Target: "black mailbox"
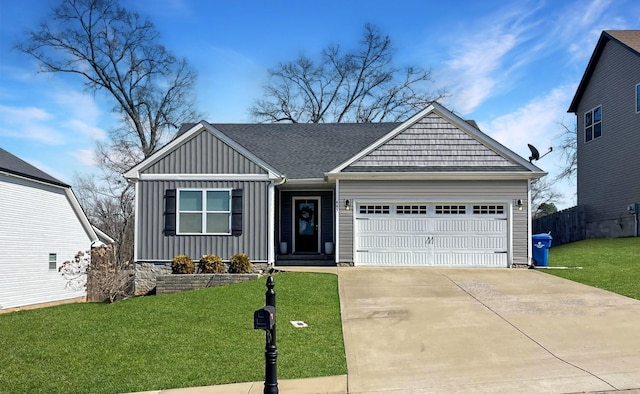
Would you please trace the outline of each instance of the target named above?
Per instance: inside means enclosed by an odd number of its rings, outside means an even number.
[[[271,330],[275,324],[275,308],[272,306],[265,306],[259,309],[254,312],[254,329]]]

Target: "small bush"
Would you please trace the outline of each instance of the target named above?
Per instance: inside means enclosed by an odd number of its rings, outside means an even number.
[[[223,273],[225,270],[225,266],[219,256],[211,254],[207,254],[202,256],[198,264],[198,271],[201,273]]]
[[[195,271],[195,263],[191,259],[191,258],[185,255],[178,255],[173,258],[171,265],[172,269],[172,273],[177,274],[193,274]]]
[[[229,273],[252,273],[252,265],[249,259],[248,255],[244,254],[245,253],[236,254],[231,256],[229,264]]]

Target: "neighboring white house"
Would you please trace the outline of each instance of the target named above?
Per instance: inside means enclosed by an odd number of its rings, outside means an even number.
[[[66,287],[67,281],[57,270],[65,261],[72,260],[78,251],[86,251],[104,240],[91,225],[69,186],[4,150],[0,147],[0,233],[0,310],[36,304],[66,300],[86,296],[86,290],[75,291]]]

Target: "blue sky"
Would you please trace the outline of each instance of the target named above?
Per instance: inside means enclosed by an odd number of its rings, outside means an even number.
[[[436,1],[327,0],[320,2],[269,0],[141,0],[131,1],[121,0],[122,5],[149,18],[161,33],[161,42],[180,57],[185,57],[199,74],[196,92],[199,108],[210,122],[249,122],[248,109],[261,95],[268,68],[303,54],[315,57],[327,44],[355,45],[360,38],[365,22],[373,23],[390,36],[397,50],[394,60],[399,65],[417,65],[432,69],[434,80],[433,88],[446,88],[450,95],[443,104],[465,118],[476,120],[483,131],[524,157],[529,157],[528,143],[532,143],[543,153],[551,146],[556,146],[562,130],[558,123],[574,124],[574,115],[566,112],[601,31],[609,29],[639,29],[640,3],[636,0],[590,0],[506,1],[502,0]],[[94,142],[106,138],[106,131],[113,127],[112,103],[99,93],[95,95],[84,92],[81,79],[70,76],[38,74],[36,62],[12,49],[25,30],[36,28],[58,1],[46,0],[0,1],[0,146],[65,182],[72,183],[74,172],[92,172]],[[553,176],[563,163],[560,152],[554,151],[536,164]],[[574,205],[575,186],[559,183],[558,189],[566,196],[558,205],[564,207]]]

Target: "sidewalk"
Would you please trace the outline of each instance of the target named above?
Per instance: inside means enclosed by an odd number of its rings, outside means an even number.
[[[284,394],[313,394],[317,393],[330,394],[347,394],[347,375],[338,375],[340,376],[321,377],[304,379],[282,380],[278,380],[278,385],[279,393]],[[181,388],[153,391],[140,392],[130,394],[259,394],[263,393],[264,387],[264,382],[250,382],[248,383],[242,383],[185,388]]]

